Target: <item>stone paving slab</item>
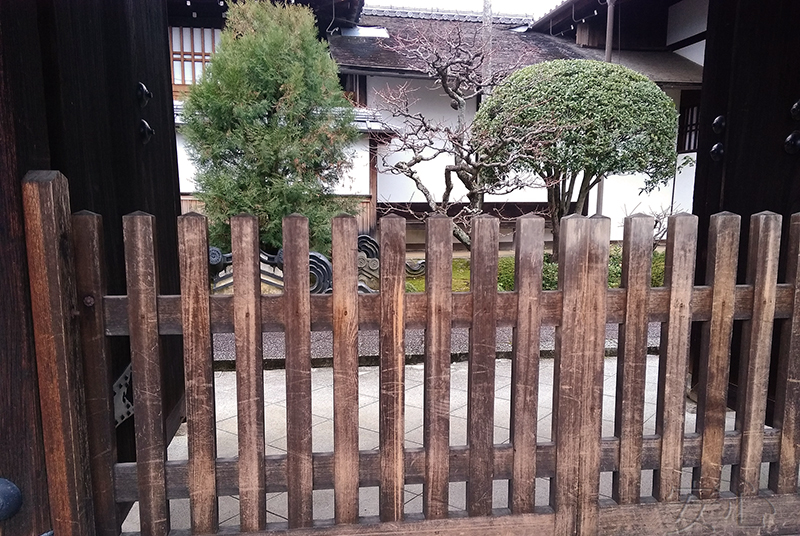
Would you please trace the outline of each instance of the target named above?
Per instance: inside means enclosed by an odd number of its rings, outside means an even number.
[[[265,437],[267,454],[281,454],[286,452],[286,413],[285,374],[283,370],[264,371],[265,399]],[[333,450],[333,377],[331,368],[312,369],[312,444],[315,452]],[[236,387],[235,372],[215,372],[215,380],[218,457],[228,457],[237,455]],[[359,441],[361,450],[378,449],[378,424],[379,375],[377,367],[359,367]],[[423,364],[406,366],[406,448],[422,447]],[[452,363],[451,368],[451,445],[466,445],[468,363]],[[499,359],[496,363],[495,444],[508,443],[509,436],[511,360]],[[552,436],[553,378],[553,359],[542,359],[540,365],[538,441],[550,441]],[[617,359],[607,356],[604,371],[602,430],[603,436],[613,436]],[[647,356],[644,434],[654,434],[657,388],[658,356]],[[314,519],[329,519],[333,517],[333,490],[316,490],[314,494]],[[287,514],[286,493],[270,493],[267,498],[268,522],[284,522]],[[225,525],[238,525],[238,497],[220,497],[220,522]],[[360,489],[360,515],[367,516],[378,515],[378,488]],[[171,500],[172,528],[189,528],[188,500]],[[407,485],[405,491],[405,512],[421,513],[421,485]],[[184,431],[174,438],[168,448],[168,460],[178,460],[187,458],[187,438]],[[465,510],[465,482],[450,485],[450,510]],[[493,503],[495,508],[507,508],[508,481],[496,480],[494,487]],[[549,479],[537,479],[536,505],[548,504]],[[602,473],[601,478],[600,499],[610,499],[611,473]],[[686,432],[695,431],[695,406],[687,400]],[[138,531],[138,510],[134,508],[123,526],[123,531]],[[652,471],[643,471],[643,495],[649,495],[652,483]],[[733,411],[728,413],[726,428],[733,429]],[[686,470],[683,485],[688,489],[691,473]]]

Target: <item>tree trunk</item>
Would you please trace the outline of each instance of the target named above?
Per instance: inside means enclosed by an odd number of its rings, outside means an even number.
[[[553,238],[552,253],[552,261],[558,262],[558,257],[560,233],[560,220],[564,213],[564,207],[562,207],[559,183],[547,188],[548,200],[549,217],[551,221]]]

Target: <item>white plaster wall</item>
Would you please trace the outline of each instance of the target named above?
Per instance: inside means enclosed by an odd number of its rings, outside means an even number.
[[[350,160],[352,164],[351,168],[347,170],[343,179],[334,189],[335,193],[339,195],[362,195],[366,196],[370,194],[369,187],[369,143],[367,135],[362,135],[347,152]]]
[[[176,133],[177,158],[178,168],[180,193],[191,193],[196,191],[197,187],[194,181],[194,177],[196,173],[196,169],[188,154],[185,139],[178,130]]]
[[[412,97],[415,101],[411,107],[412,112],[421,114],[427,118],[455,125],[457,121],[457,112],[450,107],[450,100],[439,88],[433,88],[431,82],[423,80],[411,80],[389,77],[368,77],[368,105],[373,109],[382,109],[382,100],[380,93],[386,91],[387,86],[392,87],[408,82]],[[393,153],[393,145],[383,145],[379,147],[378,170],[378,201],[399,203],[414,202],[425,202],[424,196],[416,187],[412,180],[402,175],[398,175],[388,172],[391,165],[401,160],[403,155]],[[415,166],[425,185],[439,201],[444,190],[444,167],[453,163],[452,157],[442,155],[429,162],[423,162]],[[542,188],[530,188],[503,195],[488,195],[485,201],[546,201],[546,194]],[[451,201],[465,201],[466,190],[455,177]],[[393,118],[387,113],[383,113],[384,119],[387,123],[397,128],[401,128],[403,123]],[[473,100],[468,103],[467,121],[471,121],[474,116],[476,104]]]
[[[705,49],[705,40],[702,41],[677,50],[676,49],[675,53],[686,58],[699,65],[704,65]]]
[[[709,0],[683,0],[669,7],[668,15],[667,36],[667,45],[671,44],[698,34],[706,30],[707,26],[708,6]]]
[[[625,216],[637,213],[653,214],[666,211],[672,213],[691,212],[692,208],[695,170],[694,163],[679,170],[675,178],[663,186],[647,194],[641,192],[647,177],[643,174],[636,174],[620,176],[611,176],[606,179],[603,200],[603,215],[611,218],[611,240],[620,241],[623,237],[623,225]],[[589,195],[589,214],[596,213],[598,189],[594,188]],[[687,157],[691,158],[692,162],[696,161],[696,154],[677,155],[679,164]]]
[[[709,0],[683,0],[669,7],[667,34],[667,46],[703,32],[707,30],[708,6]],[[705,40],[677,50],[676,53],[700,65],[704,65]]]

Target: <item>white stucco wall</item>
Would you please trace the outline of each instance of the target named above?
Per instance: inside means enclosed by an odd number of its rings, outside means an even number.
[[[412,96],[415,101],[411,108],[412,112],[421,114],[426,118],[455,125],[457,121],[457,112],[450,107],[450,99],[439,89],[433,88],[429,81],[421,80],[410,80],[388,77],[368,77],[368,106],[379,109],[382,107],[380,93],[386,91],[387,86],[394,87],[408,81]],[[379,147],[378,170],[378,201],[400,203],[425,201],[423,194],[417,189],[413,181],[405,176],[393,174],[387,171],[392,164],[401,160],[403,155],[393,153],[392,145]],[[423,162],[415,166],[427,187],[438,200],[444,191],[444,167],[453,162],[452,157],[442,155],[429,162]],[[545,191],[539,188],[530,188],[503,195],[488,195],[485,200],[490,202],[511,201],[523,202],[530,201],[546,201]],[[451,200],[455,202],[465,201],[466,190],[454,176],[454,187]],[[475,100],[468,102],[466,121],[471,121],[476,111]],[[384,121],[397,128],[402,128],[402,122],[392,118],[388,114],[384,114]]]
[[[197,187],[193,179],[196,173],[196,169],[188,154],[185,139],[179,131],[176,131],[177,160],[178,166],[180,193],[191,193],[196,191]]]
[[[604,189],[603,214],[611,218],[611,240],[622,240],[622,223],[625,216],[636,212],[655,213],[667,210],[691,212],[694,181],[694,165],[684,168],[675,180],[648,194],[640,193],[645,183],[645,176],[641,174],[607,177]],[[399,203],[410,202],[424,202],[424,198],[411,180],[401,175],[394,175],[385,171],[384,156],[387,164],[397,160],[397,156],[391,154],[390,146],[379,146],[378,201]],[[418,101],[414,107],[414,111],[454,122],[457,117],[449,105],[449,100],[438,91],[429,89],[425,82],[415,80],[412,85],[418,89],[414,94]],[[427,187],[439,198],[444,189],[443,167],[452,160],[443,157],[418,166]],[[546,190],[542,188],[529,188],[504,195],[491,195],[486,197],[486,201],[528,202],[547,202]],[[374,90],[384,90],[387,84],[398,84],[404,82],[397,78],[376,77],[368,79],[370,90],[370,105],[375,106]],[[589,214],[596,213],[598,191],[595,187],[589,196]],[[667,94],[678,104],[680,90],[668,90]],[[456,196],[466,194],[462,187],[455,190]],[[679,155],[679,163],[686,157],[694,157],[694,155]],[[470,117],[475,113],[470,109]]]
[[[669,7],[667,31],[667,46],[703,32],[707,30],[708,6],[709,0],[683,0]],[[677,50],[676,53],[700,65],[704,65],[705,39],[699,42]]]
[[[362,195],[367,196],[370,194],[369,187],[369,144],[367,135],[362,135],[347,152],[353,167],[348,169],[343,180],[335,188],[335,193],[339,195]]]

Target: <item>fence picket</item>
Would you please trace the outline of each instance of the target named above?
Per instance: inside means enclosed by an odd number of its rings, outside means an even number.
[[[92,489],[95,508],[95,526],[97,534],[103,536],[117,536],[120,532],[114,495],[113,466],[117,459],[117,450],[112,388],[114,381],[108,338],[104,336],[105,326],[103,297],[107,291],[102,217],[98,214],[82,211],[73,215],[72,222],[75,259],[76,287],[78,299],[81,345],[83,356],[83,365],[89,451],[92,469]]]
[[[541,314],[541,303],[544,219],[537,216],[527,215],[517,219],[515,235],[515,291],[517,295],[517,321],[513,331],[513,349],[511,383],[511,401],[510,442],[514,446],[513,475],[509,482],[510,507],[513,514],[530,513],[534,510],[536,468],[536,456]]]
[[[438,519],[447,517],[449,498],[449,435],[450,413],[450,373],[452,293],[452,220],[442,216],[433,216],[427,219],[426,234],[426,291],[429,314],[425,334],[424,407],[424,424],[423,441],[426,455],[425,462],[425,481],[423,485],[423,513],[427,519]]]
[[[309,241],[308,220],[302,216],[293,214],[283,219],[285,324],[287,428],[288,519],[290,528],[311,526],[313,518],[313,505],[311,376],[310,321]]]
[[[647,308],[651,277],[653,232],[654,218],[648,215],[636,214],[625,219],[624,228],[622,273],[621,285],[626,291],[625,318],[619,329],[617,360],[615,436],[620,440],[620,455],[619,470],[613,474],[612,487],[612,498],[619,504],[639,503],[641,483],[641,464],[648,328]]]
[[[739,495],[750,496],[758,494],[762,454],[768,380],[775,306],[775,292],[777,280],[782,217],[767,211],[751,216],[746,283],[754,285],[753,315],[743,326],[742,348],[739,372],[739,392],[737,401],[736,428],[742,435],[740,464],[734,465],[731,476],[731,490]]]
[[[380,238],[381,264],[380,301],[381,305],[380,326],[380,394],[379,437],[381,461],[381,472],[379,498],[380,519],[385,522],[402,520],[403,516],[404,468],[404,378],[405,352],[405,220],[398,216],[388,216],[381,219]]]
[[[702,436],[701,466],[693,469],[693,488],[701,499],[718,498],[720,488],[727,402],[728,375],[733,324],[734,298],[738,259],[738,249],[740,229],[740,216],[729,213],[722,213],[711,216],[710,223],[707,259],[706,284],[712,288],[712,320],[703,324],[700,359],[698,365],[697,433]]]
[[[78,342],[74,264],[70,241],[69,192],[66,178],[58,171],[30,171],[25,176],[22,186],[22,195],[34,340],[42,421],[41,433],[46,447],[44,452],[52,527],[59,535],[70,536],[95,535],[95,530],[89,466],[82,364]],[[3,359],[18,359],[4,346]],[[0,526],[0,535],[4,525],[14,532],[14,526],[3,522]],[[4,403],[11,402],[4,392]],[[1,502],[7,507],[6,494]]]
[[[333,323],[334,441],[334,474],[335,518],[337,523],[356,523],[358,518],[359,428],[358,345],[353,342],[358,340],[357,239],[356,219],[350,216],[338,216],[333,219],[332,239],[333,287],[332,291]]]
[[[472,228],[470,264],[470,291],[472,298],[472,321],[469,340],[467,443],[470,451],[466,498],[467,513],[471,516],[489,516],[492,510],[494,443],[494,418],[497,284],[498,261],[499,220],[491,216],[482,215],[472,219]]]
[[[233,319],[235,338],[239,458],[239,485],[240,519],[242,531],[247,532],[262,530],[266,522],[266,506],[264,460],[265,447],[264,426],[264,404],[262,360],[263,356],[261,327],[259,243],[258,220],[252,216],[239,215],[231,218],[232,249],[235,277],[233,303]]]
[[[208,254],[207,221],[205,217],[195,213],[178,217],[178,241],[180,272],[185,378],[189,486],[192,530],[195,534],[214,534],[218,528],[218,503],[216,489],[216,427],[212,346],[208,276]]]
[[[596,534],[598,519],[599,475],[605,318],[610,220],[600,217],[568,216],[562,220],[561,235],[559,247],[559,289],[563,292],[562,321],[556,332],[554,432],[556,447],[556,469],[555,482],[551,484],[551,493],[556,512],[556,534]]]
[[[137,212],[123,217],[123,231],[125,246],[126,283],[128,295],[133,394],[134,401],[140,523],[144,536],[166,536],[170,527],[165,478],[166,449],[162,395],[161,350],[159,341],[157,304],[158,280],[155,240],[155,219],[152,215]]]
[[[790,320],[783,321],[778,358],[774,419],[773,426],[781,430],[780,458],[778,464],[770,464],[769,487],[773,492],[781,494],[796,492],[798,484],[798,465],[800,461],[798,451],[800,444],[800,378],[800,319],[800,282],[800,214],[794,214],[791,218],[789,234],[786,277],[786,282],[793,286],[793,301],[795,313]]]
[[[659,469],[653,475],[655,497],[661,501],[671,502],[679,500],[682,469],[682,457],[685,416],[685,391],[689,344],[692,315],[691,306],[696,252],[697,216],[685,214],[680,214],[669,217],[664,285],[669,289],[668,321],[662,326],[659,365],[659,381],[656,416],[656,433],[662,437],[661,459]]]

